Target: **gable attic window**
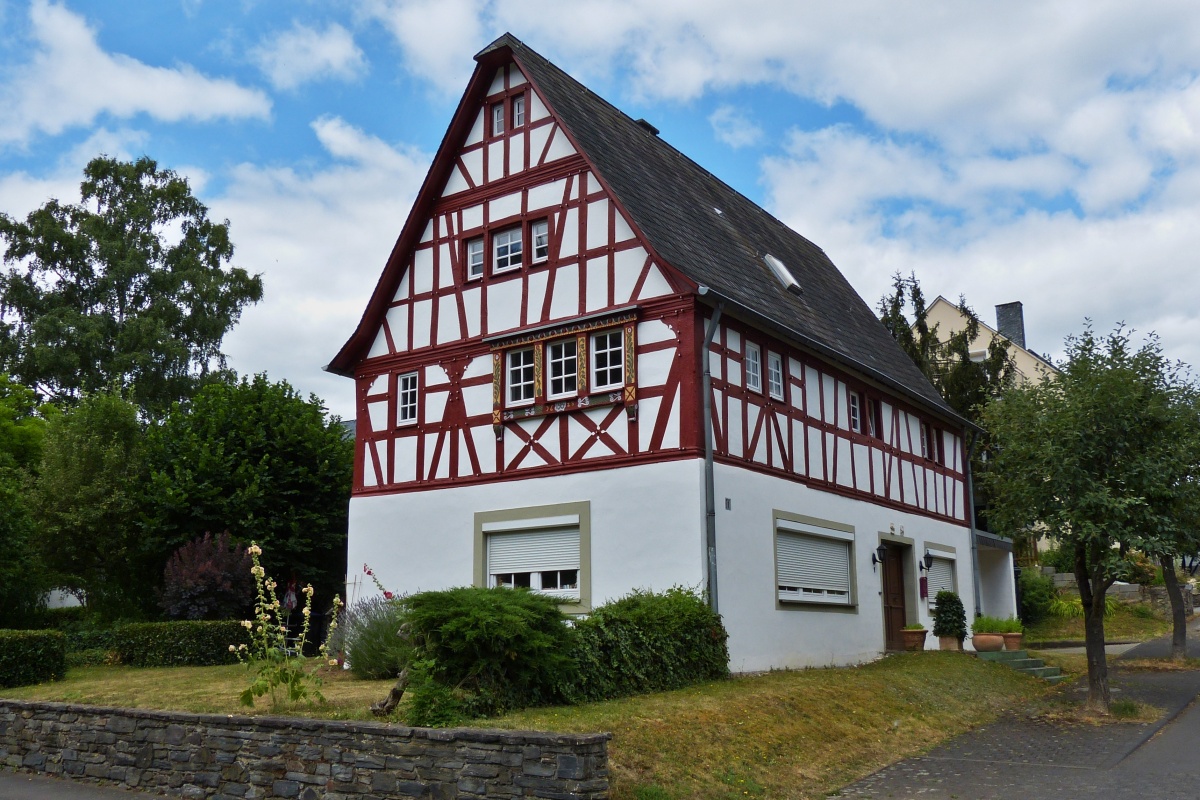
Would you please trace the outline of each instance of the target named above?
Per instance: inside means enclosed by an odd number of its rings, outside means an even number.
[[[762,389],[761,362],[761,350],[758,345],[747,342],[745,348],[745,362],[744,367],[746,388],[755,392],[761,393]]]
[[[542,219],[532,223],[530,227],[530,236],[532,247],[532,262],[536,263],[547,260],[549,252],[548,220]]]
[[[802,293],[800,285],[793,275],[791,271],[784,263],[774,256],[770,254],[765,254],[762,258],[786,291],[798,295]]]
[[[524,95],[519,95],[512,98],[511,104],[512,112],[512,127],[517,128],[525,125],[525,100]]]
[[[483,237],[475,237],[465,241],[464,250],[467,279],[480,278],[484,272],[484,242]]]
[[[782,358],[778,353],[768,352],[767,361],[768,390],[771,397],[776,400],[781,401],[785,401],[785,387]]]
[[[848,397],[849,405],[849,426],[851,431],[858,433],[864,433],[863,418],[864,404],[861,393],[856,392],[850,392]]]
[[[502,134],[505,129],[505,114],[504,101],[495,103],[491,107],[491,132],[493,136]]]
[[[522,231],[519,226],[495,233],[492,238],[493,249],[493,270],[497,272],[521,267],[522,259]]]
[[[417,423],[418,411],[418,372],[411,372],[397,376],[397,425],[411,425]]]

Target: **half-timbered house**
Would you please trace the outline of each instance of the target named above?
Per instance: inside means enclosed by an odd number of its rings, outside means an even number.
[[[356,381],[358,424],[348,563],[369,563],[389,588],[411,591],[469,584],[526,586],[562,599],[566,611],[579,614],[637,588],[697,587],[706,591],[728,625],[733,670],[858,662],[898,645],[903,624],[930,620],[926,587],[948,586],[979,603],[969,505],[965,422],[946,405],[821,250],[667,144],[650,124],[628,117],[507,34],[485,49],[357,329],[327,368]],[[1008,575],[994,578],[1011,611],[1011,558]]]

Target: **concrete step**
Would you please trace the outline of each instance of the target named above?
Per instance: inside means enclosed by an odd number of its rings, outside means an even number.
[[[1015,660],[1024,659],[1028,657],[1028,653],[1024,650],[1010,651],[1002,651],[991,652],[976,652],[977,657],[983,660],[1006,663]]]
[[[1035,658],[1023,658],[1000,662],[1019,671],[1033,668],[1037,668],[1045,666],[1044,660]]]
[[[1041,667],[1034,667],[1018,670],[1040,678],[1046,678],[1055,677],[1061,675],[1061,669],[1057,667],[1039,666]]]
[[[1060,683],[1067,680],[1069,676],[1060,674],[1059,675],[1049,676],[1045,676],[1044,680],[1052,685]]]

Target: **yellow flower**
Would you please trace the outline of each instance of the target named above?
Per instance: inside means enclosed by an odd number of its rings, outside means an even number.
[[[304,586],[303,593],[311,597],[314,591],[311,585]]]
[[[248,630],[252,629],[253,625],[252,621],[248,620],[241,621],[242,626]]]
[[[262,552],[261,548],[254,543],[248,548],[247,552],[253,556],[259,556]]]
[[[302,613],[306,618],[310,615],[311,611],[310,607],[307,606],[303,608]]]
[[[329,666],[337,666],[338,663],[336,659],[329,659],[328,662]]]

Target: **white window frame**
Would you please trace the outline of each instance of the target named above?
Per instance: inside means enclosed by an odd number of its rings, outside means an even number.
[[[883,437],[879,427],[882,423],[879,401],[874,398],[866,398],[867,423],[868,421],[867,429],[868,435],[874,438],[882,439]]]
[[[762,393],[762,369],[761,348],[756,344],[746,341],[744,355],[744,379],[746,388],[757,393]]]
[[[767,360],[768,394],[775,400],[782,401],[786,400],[786,383],[782,355],[768,351]]]
[[[491,135],[496,136],[503,134],[505,130],[505,103],[501,101],[491,105]]]
[[[397,391],[396,422],[398,426],[414,425],[418,423],[419,379],[418,372],[414,371],[398,375],[397,380]]]
[[[848,394],[848,420],[850,431],[858,433],[862,433],[864,428],[863,423],[863,417],[864,405],[861,394],[857,392],[851,391]]]
[[[542,219],[532,223],[530,227],[531,255],[531,263],[537,263],[547,261],[549,252],[548,223],[548,219]]]
[[[511,116],[513,129],[518,128],[525,124],[525,98],[523,94],[514,96],[511,100],[511,105],[512,111]]]
[[[578,344],[575,338],[553,340],[546,344],[546,371],[545,380],[548,401],[576,396],[578,392],[579,365],[578,360]],[[556,382],[563,384],[555,390]]]
[[[536,401],[536,360],[534,348],[519,348],[507,351],[505,358],[505,390],[506,406],[513,407],[531,405]],[[520,397],[514,398],[513,389],[520,387]],[[520,380],[514,380],[514,373],[519,375]],[[520,362],[516,363],[519,355]],[[528,357],[527,364],[525,358]]]
[[[493,258],[492,267],[494,273],[520,269],[523,259],[523,238],[521,226],[517,226],[497,231],[492,234],[492,254]]]
[[[467,239],[464,244],[464,255],[466,266],[466,276],[468,280],[479,278],[483,276],[485,269],[485,257],[484,238],[480,236]]]
[[[919,424],[920,450],[920,456],[925,459],[930,459],[930,425],[922,420]]]
[[[780,517],[775,518],[775,594],[779,603],[814,604],[843,607],[856,606],[854,568],[854,534],[852,530],[842,530]]]
[[[597,332],[591,335],[591,389],[595,391],[607,391],[620,388],[624,385],[624,335],[620,329]],[[616,348],[611,345],[614,337],[617,343]],[[605,340],[603,348],[599,345],[601,340]],[[605,364],[601,365],[601,358],[605,359]],[[609,380],[600,380],[602,375]]]

